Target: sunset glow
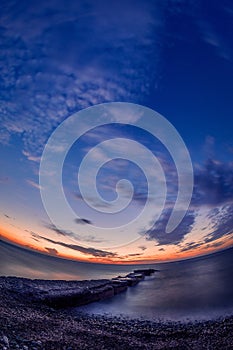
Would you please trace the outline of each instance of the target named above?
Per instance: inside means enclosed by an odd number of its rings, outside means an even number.
[[[107,3],[92,1],[87,7],[82,1],[64,6],[59,0],[56,5],[48,3],[45,7],[33,4],[9,6],[2,9],[1,38],[3,57],[0,63],[2,74],[1,82],[0,185],[0,231],[1,239],[24,248],[55,257],[87,262],[111,264],[145,264],[191,258],[231,247],[233,242],[233,181],[232,96],[233,83],[231,33],[221,23],[229,23],[233,13],[213,6],[212,18],[204,4],[195,7],[190,11],[179,11],[179,4],[166,7],[162,2],[126,2],[119,7],[115,1],[110,9]],[[171,218],[175,216],[179,219],[170,233],[167,229]],[[103,103],[101,111],[91,108]],[[61,198],[67,203],[68,211],[64,209]],[[58,137],[54,136],[64,125],[64,129]],[[77,115],[77,126],[71,117]],[[61,174],[57,164],[58,159],[61,163]],[[182,200],[174,210],[180,195]],[[44,197],[48,199],[47,208]]]

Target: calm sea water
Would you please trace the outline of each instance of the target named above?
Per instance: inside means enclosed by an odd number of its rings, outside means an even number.
[[[120,315],[138,318],[175,320],[198,319],[208,319],[233,313],[233,248],[204,257],[178,262],[150,265],[144,266],[159,269],[152,277],[147,278],[135,287],[130,288],[125,292],[105,301],[91,304],[81,308],[77,308],[72,311],[77,314],[81,312],[100,314]],[[120,275],[124,275],[141,266],[140,265],[128,266],[81,263],[44,255],[21,248],[0,240],[0,275],[16,276],[32,278],[77,280],[88,279],[110,278]]]
[[[101,302],[98,302],[71,310],[77,314],[84,312],[90,314],[108,315],[161,320],[180,320],[209,319],[233,314],[233,281],[232,277],[233,269],[233,249],[229,249],[206,257],[178,262],[162,264],[156,265],[160,271],[149,277],[135,287],[128,288],[127,292],[118,295],[114,297]]]

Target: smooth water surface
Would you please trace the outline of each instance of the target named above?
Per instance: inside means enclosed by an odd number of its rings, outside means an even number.
[[[128,288],[128,291],[101,302],[94,303],[74,309],[76,313],[84,312],[91,314],[110,314],[114,316],[127,316],[135,318],[139,318],[168,320],[209,319],[233,313],[233,285],[232,281],[233,263],[233,248],[228,250],[200,258],[177,262],[156,265],[160,271],[149,277],[134,287]]]

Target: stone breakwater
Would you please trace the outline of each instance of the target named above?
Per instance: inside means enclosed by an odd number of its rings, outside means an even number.
[[[212,321],[181,323],[171,322],[167,323],[125,318],[88,316],[81,313],[75,316],[69,313],[67,309],[56,309],[47,305],[45,295],[52,295],[66,286],[74,288],[78,286],[82,289],[89,288],[93,290],[98,286],[109,281],[109,284],[122,279],[122,277],[110,280],[88,281],[53,281],[31,280],[22,278],[6,277],[0,277],[0,350],[87,350],[91,349],[100,350],[163,350],[173,349],[180,350],[218,350],[232,349],[233,339],[233,317],[228,317]],[[125,276],[127,283],[135,284],[138,278],[133,275]],[[134,272],[138,276],[138,271]],[[40,293],[43,291],[48,293]]]
[[[128,274],[125,276],[120,276],[110,279],[89,280],[79,281],[47,280],[33,280],[24,278],[10,277],[0,277],[0,285],[4,285],[4,288],[8,289],[11,294],[20,299],[25,298],[30,302],[43,304],[53,308],[58,309],[75,306],[79,306],[102,300],[111,297],[127,290],[128,287],[134,286],[144,279],[146,275],[149,276],[156,271],[153,269],[140,269]]]

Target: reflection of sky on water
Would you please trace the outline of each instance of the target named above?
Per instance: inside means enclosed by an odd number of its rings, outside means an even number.
[[[81,280],[88,279],[111,278],[121,274],[126,274],[132,271],[133,267],[131,266],[95,264],[75,261],[59,258],[31,251],[0,240],[0,275],[9,276],[13,276],[30,278],[51,279]],[[139,265],[133,265],[136,267]]]
[[[232,269],[233,262],[232,249],[209,257],[187,261],[159,265],[160,272],[155,273],[153,277],[148,278],[143,282],[133,288],[129,288],[127,292],[100,303],[94,303],[76,310],[80,310],[98,314],[109,313],[115,315],[122,315],[134,317],[141,317],[161,319],[189,319],[210,318],[233,313],[233,302]]]
[[[185,261],[160,264],[153,266],[161,270],[136,286],[123,293],[105,301],[88,305],[78,309],[74,312],[85,311],[98,314],[109,313],[115,315],[123,314],[133,317],[139,317],[167,319],[206,318],[233,313],[233,290],[232,279],[233,257],[231,249],[208,256]],[[132,265],[125,266],[82,263],[41,254],[17,247],[5,242],[0,241],[1,254],[0,259],[0,275],[21,276],[30,278],[53,279],[88,279],[109,278],[127,274],[138,266]]]

